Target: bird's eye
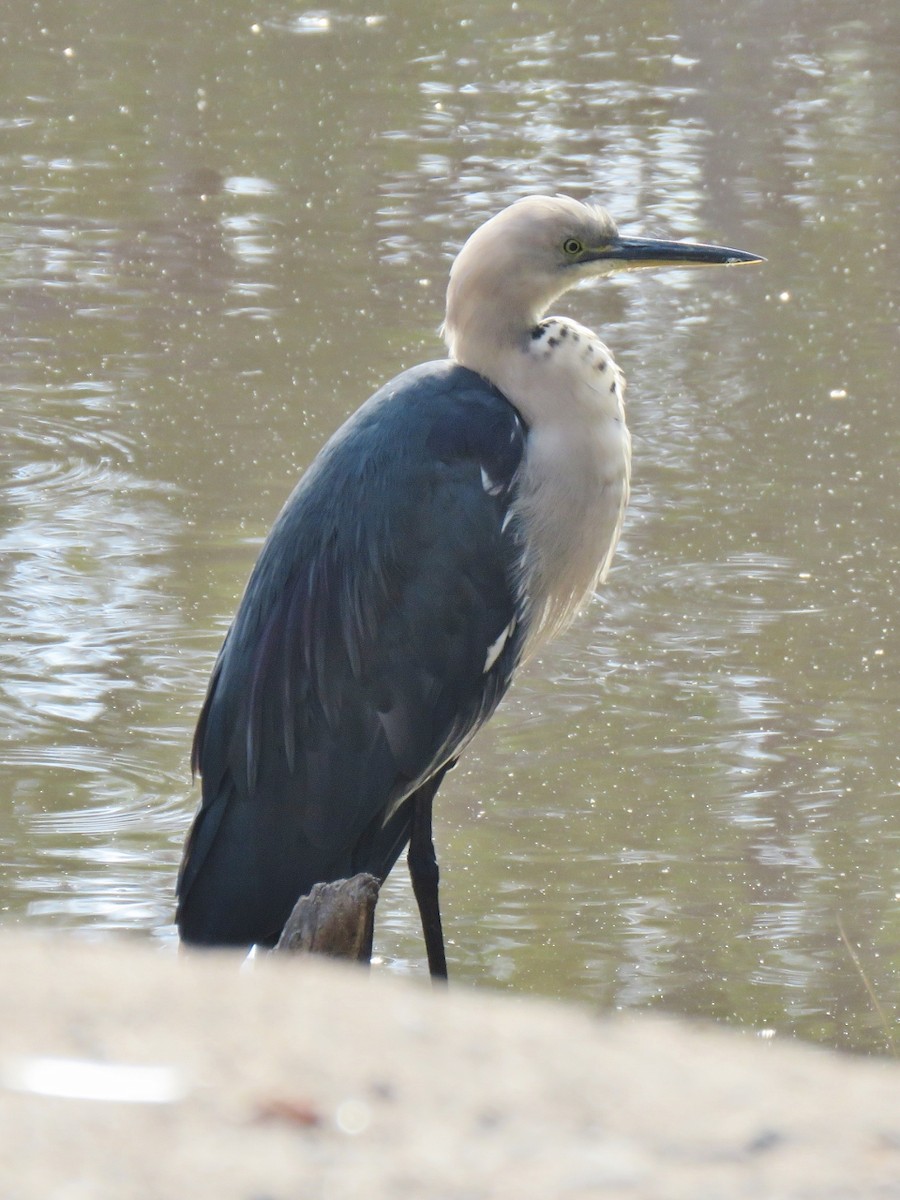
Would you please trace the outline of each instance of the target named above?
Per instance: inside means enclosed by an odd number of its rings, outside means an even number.
[[[583,250],[583,245],[578,239],[572,238],[567,238],[563,244],[563,250],[566,255],[570,257],[574,257],[581,254]]]

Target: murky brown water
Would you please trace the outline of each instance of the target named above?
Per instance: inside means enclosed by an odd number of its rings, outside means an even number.
[[[601,602],[524,676],[440,796],[438,831],[452,969],[457,979],[577,998],[605,1008],[663,1008],[859,1049],[887,1050],[888,1037],[862,976],[894,1023],[900,971],[900,766],[897,748],[898,506],[900,10],[891,0],[753,0],[746,4],[450,3],[440,15],[404,0],[311,11],[281,3],[6,3],[0,23],[0,631],[0,838],[4,921],[171,937],[172,881],[194,798],[186,766],[190,734],[212,660],[268,524],[323,438],[376,386],[405,366],[441,354],[436,334],[450,256],[478,220],[522,193],[597,192],[629,231],[722,240],[768,256],[759,271],[646,275],[570,295],[564,308],[604,333],[628,374],[636,485],[623,546]],[[421,970],[421,943],[409,890],[399,870],[381,900],[381,950],[390,970]]]

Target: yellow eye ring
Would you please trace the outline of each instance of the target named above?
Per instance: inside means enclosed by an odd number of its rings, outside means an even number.
[[[583,245],[578,239],[572,238],[567,238],[563,244],[563,250],[566,255],[570,257],[575,257],[583,252]]]

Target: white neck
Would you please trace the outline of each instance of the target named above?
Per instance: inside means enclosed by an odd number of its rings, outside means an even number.
[[[631,443],[624,417],[624,378],[608,349],[591,331],[573,321],[556,317],[545,319],[529,333],[506,345],[492,341],[492,334],[473,329],[460,346],[458,361],[490,379],[519,410],[530,429],[515,507],[526,531],[527,548],[523,564],[522,588],[531,611],[531,630],[526,653],[567,625],[607,574],[618,539],[629,491]]]

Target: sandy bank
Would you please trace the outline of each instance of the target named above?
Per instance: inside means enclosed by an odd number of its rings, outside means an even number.
[[[74,939],[5,933],[0,939],[3,968],[0,989],[0,1197],[4,1200],[231,1200],[367,1200],[591,1197],[666,1200],[900,1197],[900,1065],[857,1060],[798,1045],[764,1043],[750,1035],[656,1019],[599,1020],[576,1008],[459,990],[435,994],[430,987],[310,959],[265,962],[243,973],[227,955],[177,958],[146,945],[121,940],[92,945]],[[157,1068],[151,1072],[98,1071],[45,1061],[47,1057]],[[47,1095],[59,1090],[107,1095],[106,1100]]]

